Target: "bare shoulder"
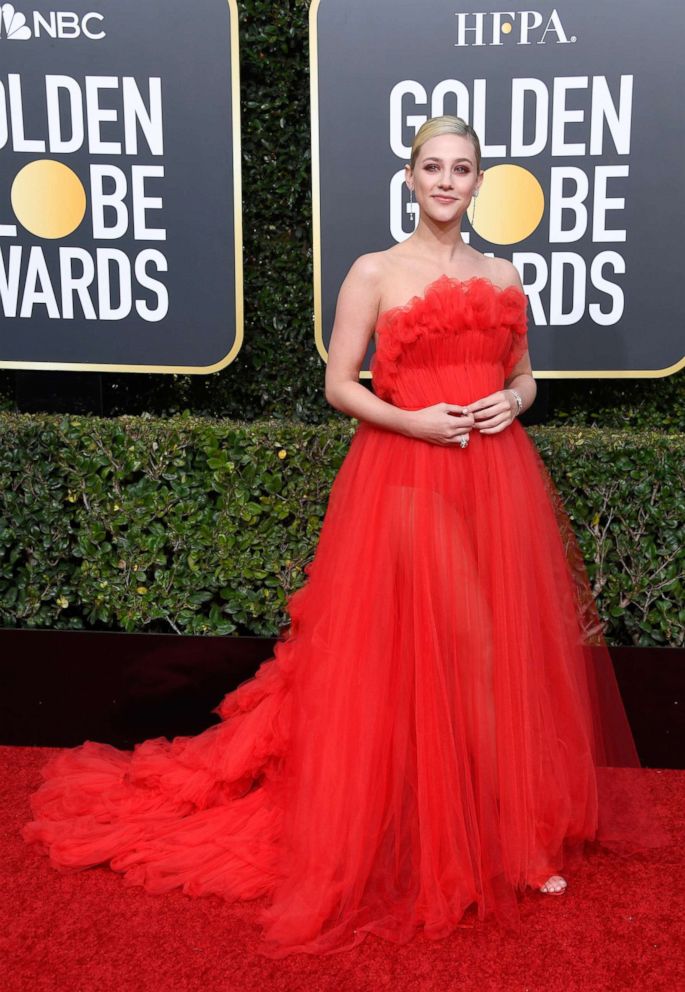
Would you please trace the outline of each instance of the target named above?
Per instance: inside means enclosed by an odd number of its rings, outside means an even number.
[[[372,290],[380,286],[385,268],[384,252],[370,252],[357,257],[350,267],[345,280],[346,283],[354,283],[355,287],[365,288]]]
[[[492,281],[498,285],[504,288],[512,286],[522,290],[522,283],[518,271],[510,260],[502,258],[491,258],[491,263]]]
[[[358,256],[351,265],[339,289],[336,307],[335,326],[371,328],[378,313],[385,268],[382,252],[371,252]],[[349,336],[349,331],[345,330],[345,336]]]
[[[399,246],[393,246],[387,249],[360,255],[351,265],[341,287],[339,299],[344,302],[353,298],[358,309],[361,307],[370,312],[376,317],[387,294],[388,283],[392,284],[398,280],[398,272],[402,281],[405,277],[404,268],[402,264],[402,253],[397,250]]]

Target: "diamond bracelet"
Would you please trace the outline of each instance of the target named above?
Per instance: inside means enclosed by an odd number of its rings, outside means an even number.
[[[510,387],[510,390],[513,394],[517,405],[517,409],[515,415],[516,417],[521,413],[523,405],[523,401],[521,395],[517,390]]]

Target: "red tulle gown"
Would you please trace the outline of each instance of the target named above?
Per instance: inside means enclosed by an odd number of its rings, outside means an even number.
[[[228,900],[265,897],[257,952],[275,958],[294,952],[325,953],[353,947],[369,933],[397,942],[407,941],[420,926],[431,939],[494,915],[495,923],[517,927],[522,891],[571,866],[593,841],[625,855],[666,841],[651,817],[647,792],[576,543],[553,484],[524,428],[516,421],[496,435],[471,431],[469,447],[441,446],[360,423],[333,485],[314,561],[306,569],[308,580],[288,601],[290,623],[257,673],[225,697],[218,710],[223,721],[195,737],[147,740],[130,753],[92,742],[60,752],[45,769],[45,782],[32,798],[34,820],[23,829],[27,840],[41,844],[59,869],[79,869],[105,863],[154,894],[180,887],[190,896],[214,894]],[[463,282],[442,275],[418,297],[381,315],[372,369],[374,393],[399,407],[416,409],[442,401],[464,405],[502,388],[506,377],[526,348],[526,297],[517,287],[500,288],[481,276]]]

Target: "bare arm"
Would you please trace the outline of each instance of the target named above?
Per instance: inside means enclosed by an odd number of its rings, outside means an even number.
[[[537,386],[532,373],[532,367],[528,350],[526,350],[509,374],[505,382],[505,390],[515,388],[521,395],[523,402],[522,412],[529,408],[534,401],[537,394]],[[511,284],[517,286],[523,293],[523,288],[520,277],[516,269],[512,264],[511,269]]]
[[[469,404],[469,409],[474,410],[476,428],[485,434],[500,432],[512,422],[517,414],[517,404],[512,391],[514,389],[520,394],[522,401],[521,413],[527,410],[533,403],[537,394],[537,386],[532,374],[532,367],[527,349],[507,376],[502,390],[483,398],[475,403]],[[505,260],[500,260],[502,285],[515,285],[523,292],[520,276],[513,264]]]
[[[519,393],[522,400],[522,405],[521,412],[523,412],[531,407],[537,395],[537,386],[532,374],[529,355],[527,350],[514,368],[505,383],[505,392],[515,388]]]
[[[410,412],[399,408],[377,397],[359,382],[359,372],[377,320],[379,299],[380,266],[371,255],[363,255],[354,262],[345,279],[339,292],[325,375],[325,398],[333,407],[348,415],[400,433],[410,435]]]

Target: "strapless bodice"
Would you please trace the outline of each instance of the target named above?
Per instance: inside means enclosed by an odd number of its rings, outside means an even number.
[[[482,276],[463,281],[443,275],[428,285],[422,295],[413,297],[407,304],[384,311],[376,323],[377,345],[371,363],[373,390],[380,398],[404,408],[418,408],[440,402],[469,403],[503,387],[506,378],[527,347],[527,297],[516,285],[501,288]]]

